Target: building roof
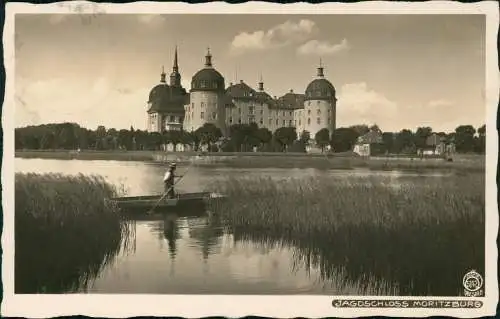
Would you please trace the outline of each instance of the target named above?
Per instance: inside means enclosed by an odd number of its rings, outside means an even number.
[[[305,95],[303,94],[298,94],[293,92],[293,90],[289,90],[291,91],[287,93],[281,97],[276,100],[276,105],[274,106],[280,109],[288,109],[292,110],[299,109],[304,107],[304,103]]]
[[[358,143],[361,144],[374,144],[381,143],[383,142],[381,133],[375,130],[371,130],[371,131],[359,137],[358,138]]]
[[[317,69],[317,78],[310,82],[306,88],[305,93],[306,97],[304,98],[307,100],[330,100],[335,99],[335,89],[331,82],[324,78],[324,69],[320,60],[320,65]]]
[[[148,102],[149,106],[148,112],[153,112],[166,113],[170,112],[175,113],[183,112],[187,93],[185,89],[181,87],[172,87],[164,83],[160,83],[154,87],[150,92]]]
[[[217,70],[213,68],[212,61],[212,56],[209,49],[206,56],[205,67],[197,72],[192,78],[191,87],[191,91],[223,91],[225,88],[225,84],[224,77]]]
[[[235,99],[252,100],[256,100],[258,96],[256,91],[248,85],[242,80],[241,79],[240,83],[231,85],[226,89],[226,94],[231,97]]]
[[[305,93],[306,100],[311,100],[326,99],[330,100],[335,97],[335,89],[333,85],[327,79],[323,78],[315,79],[307,86]]]

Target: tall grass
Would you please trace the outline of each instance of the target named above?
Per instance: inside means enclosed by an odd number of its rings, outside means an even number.
[[[391,180],[378,177],[337,180],[331,177],[314,178],[303,180],[274,181],[270,179],[234,178],[212,185],[213,190],[227,194],[228,200],[213,202],[211,209],[225,220],[226,226],[236,237],[260,241],[280,241],[297,248],[297,258],[307,264],[318,266],[324,278],[338,278],[337,274],[341,268],[348,281],[355,282],[368,277],[395,284],[402,295],[459,295],[463,293],[462,280],[465,273],[472,268],[484,273],[484,237],[485,201],[484,174],[466,174],[440,179],[416,179],[412,182],[392,187]]]
[[[126,223],[122,223],[118,211],[105,198],[117,195],[117,190],[98,176],[65,176],[58,174],[30,174],[17,173],[15,183],[15,293],[56,293],[76,291],[87,285],[114,256],[120,250],[129,230]]]

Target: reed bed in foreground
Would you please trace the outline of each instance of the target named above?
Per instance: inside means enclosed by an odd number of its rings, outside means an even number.
[[[75,291],[84,286],[97,275],[103,266],[109,263],[122,246],[129,230],[126,223],[123,223],[117,209],[104,199],[117,195],[117,189],[97,176],[66,176],[58,174],[30,174],[17,173],[15,183],[15,293],[59,293]]]
[[[438,179],[416,179],[411,183],[405,183],[395,187],[392,180],[380,177],[347,179],[336,179],[329,177],[282,181],[274,181],[270,179],[234,178],[213,185],[213,189],[228,195],[228,199],[214,203],[211,209],[225,221],[226,227],[238,237],[264,241],[282,241],[297,248],[299,260],[319,266],[324,277],[331,277],[340,268],[345,269],[345,274],[353,282],[368,275],[398,285],[401,294],[414,295],[455,295],[463,293],[462,279],[467,270],[474,269],[484,273],[484,239],[485,201],[484,174],[467,174]]]

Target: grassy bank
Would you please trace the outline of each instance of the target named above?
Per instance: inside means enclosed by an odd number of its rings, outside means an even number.
[[[104,265],[108,263],[119,250],[128,231],[127,225],[121,222],[121,218],[116,209],[106,202],[105,198],[116,195],[116,189],[97,176],[64,176],[56,174],[39,175],[17,173],[15,183],[15,293],[61,293],[75,290],[86,283],[95,276]]]
[[[329,155],[319,154],[291,153],[230,153],[224,152],[200,154],[193,152],[165,152],[143,151],[84,151],[79,153],[66,151],[16,151],[15,157],[23,158],[61,159],[96,160],[139,161],[189,161],[196,156],[197,163],[202,166],[220,166],[238,168],[307,168],[330,169],[346,169],[365,168],[373,170],[412,170],[416,171],[431,170],[458,170],[472,172],[485,172],[485,155],[456,155],[453,162],[448,162],[441,159],[414,159],[406,157],[381,157],[363,158],[347,153]]]
[[[468,174],[447,179],[414,181],[397,188],[388,187],[391,181],[378,178],[334,181],[328,177],[311,179],[306,181],[275,182],[269,179],[232,179],[213,185],[213,189],[229,195],[229,199],[214,203],[211,209],[226,221],[226,225],[234,234],[237,240],[249,239],[264,242],[279,242],[296,248],[296,258],[308,265],[318,266],[324,278],[338,278],[339,271],[346,282],[359,282],[368,277],[397,286],[401,295],[457,295],[463,293],[462,280],[465,273],[472,268],[484,273],[484,237],[485,203],[484,174]]]

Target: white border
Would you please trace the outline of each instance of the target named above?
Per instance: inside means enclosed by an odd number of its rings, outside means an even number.
[[[302,3],[285,5],[256,2],[234,5],[220,2],[203,4],[140,2],[125,4],[94,4],[89,2],[71,1],[72,2],[45,4],[7,3],[3,42],[5,52],[4,57],[6,69],[6,90],[2,121],[4,133],[4,154],[2,172],[4,227],[2,236],[3,260],[2,274],[4,297],[1,309],[2,316],[43,318],[77,314],[104,317],[125,317],[146,315],[194,317],[201,317],[218,315],[230,317],[253,315],[273,317],[349,317],[382,315],[404,317],[440,315],[459,317],[491,316],[495,314],[498,296],[496,236],[498,229],[498,212],[496,198],[496,172],[498,148],[496,125],[499,86],[498,67],[498,54],[496,44],[499,21],[499,5],[494,1],[466,4],[444,1],[436,1],[417,3],[369,2],[347,4],[331,3],[313,5]],[[475,298],[484,302],[483,308],[477,309],[379,309],[373,308],[337,309],[330,306],[334,296],[245,296],[197,295],[193,296],[171,295],[101,295],[94,294],[48,295],[17,295],[13,294],[14,244],[14,141],[14,14],[19,13],[75,13],[76,6],[80,4],[78,13],[153,13],[183,14],[187,13],[304,14],[480,14],[487,14],[486,50],[487,54],[486,90],[487,108],[486,205],[486,291],[487,298]],[[352,297],[349,299],[375,299],[366,297]],[[468,299],[464,298],[425,298],[430,299]],[[387,297],[378,297],[377,299],[395,299]],[[420,299],[400,297],[396,299]]]

